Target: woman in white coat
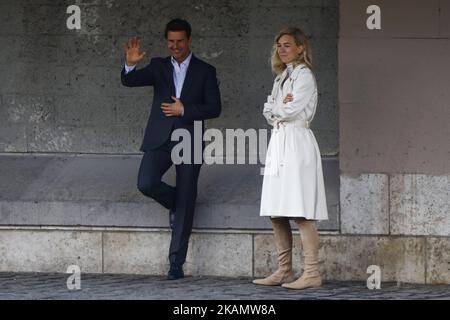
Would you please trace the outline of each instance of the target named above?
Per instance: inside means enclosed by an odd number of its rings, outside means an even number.
[[[255,279],[253,283],[263,285],[281,285],[286,288],[297,289],[320,286],[322,282],[318,267],[319,236],[314,221],[328,219],[327,209],[320,151],[313,132],[309,127],[316,111],[318,94],[316,81],[311,69],[311,49],[304,33],[299,28],[287,28],[278,33],[275,39],[271,59],[273,72],[277,74],[271,94],[264,105],[263,114],[273,129],[267,152],[261,200],[260,216],[270,216],[273,228],[275,243],[278,255],[278,270],[264,279]],[[292,235],[290,219],[295,220],[300,230],[304,259],[304,271],[301,277],[295,281],[292,265]]]

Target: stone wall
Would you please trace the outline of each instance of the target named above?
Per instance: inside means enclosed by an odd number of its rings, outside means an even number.
[[[341,234],[357,239],[362,237],[369,253],[386,244],[386,251],[380,250],[380,264],[404,261],[401,278],[415,271],[417,278],[430,283],[449,283],[450,258],[446,250],[450,243],[450,128],[448,120],[450,116],[448,84],[450,80],[450,64],[448,57],[450,50],[449,29],[450,1],[413,1],[399,0],[361,1],[341,0],[340,6],[339,79],[340,131],[340,176]],[[368,6],[377,4],[381,13],[381,29],[369,30],[366,25]]]
[[[182,17],[190,21],[193,29],[193,53],[216,67],[221,85],[223,112],[220,118],[207,122],[208,127],[220,128],[268,128],[262,114],[262,106],[271,89],[273,78],[268,60],[274,36],[284,25],[300,26],[311,37],[320,95],[320,103],[313,126],[323,155],[336,156],[338,152],[337,70],[338,1],[273,1],[269,0],[235,1],[203,1],[91,0],[66,1],[42,0],[28,0],[12,1],[0,0],[0,41],[7,44],[0,53],[0,152],[100,153],[104,154],[127,153],[138,153],[152,98],[152,87],[128,89],[120,84],[120,73],[123,62],[123,43],[131,36],[140,36],[147,58],[141,67],[148,63],[150,57],[167,56],[163,32],[166,22],[175,17]],[[66,8],[71,4],[78,4],[81,10],[81,30],[69,30],[66,26]]]

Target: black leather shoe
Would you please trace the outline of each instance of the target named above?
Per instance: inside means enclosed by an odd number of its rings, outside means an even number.
[[[182,278],[184,278],[184,273],[182,269],[176,270],[172,270],[171,268],[168,273],[167,280],[174,280]]]
[[[169,214],[169,225],[172,230],[173,228],[174,221],[175,217],[175,214],[172,209],[170,209]]]

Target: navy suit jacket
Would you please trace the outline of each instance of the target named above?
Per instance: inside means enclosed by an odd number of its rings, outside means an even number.
[[[140,148],[143,152],[155,149],[162,145],[170,138],[172,131],[178,128],[182,128],[186,129],[190,132],[192,143],[194,139],[194,121],[201,121],[202,127],[202,138],[204,129],[203,120],[219,117],[221,110],[221,100],[216,73],[216,69],[212,66],[192,55],[183,85],[181,93],[180,99],[184,106],[184,112],[183,116],[175,117],[168,117],[162,112],[161,103],[165,102],[170,103],[175,102],[170,98],[175,95],[175,86],[173,80],[173,68],[170,56],[166,58],[153,58],[147,66],[138,70],[134,69],[125,75],[125,68],[122,69],[121,80],[123,85],[129,87],[154,86],[153,102],[151,108],[151,112],[146,127],[143,141]]]

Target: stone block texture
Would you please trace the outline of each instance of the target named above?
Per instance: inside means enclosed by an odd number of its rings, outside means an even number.
[[[271,88],[273,79],[268,61],[276,31],[287,25],[294,25],[302,28],[311,38],[314,50],[316,74],[319,83],[320,105],[313,125],[323,155],[338,155],[338,135],[337,76],[337,46],[339,18],[338,1],[219,1],[196,1],[191,3],[177,0],[159,2],[145,0],[91,1],[21,1],[0,1],[0,42],[9,44],[0,51],[0,152],[138,153],[151,104],[153,89],[149,87],[132,89],[123,87],[120,82],[120,73],[124,60],[122,45],[130,36],[140,36],[148,57],[139,67],[145,66],[151,57],[167,56],[164,34],[165,24],[174,17],[182,17],[190,21],[193,29],[192,50],[198,57],[215,66],[221,85],[223,112],[220,118],[208,121],[207,127],[222,128],[268,128],[262,113],[262,107]],[[70,30],[66,27],[67,7],[75,3],[81,8],[81,30]]]

